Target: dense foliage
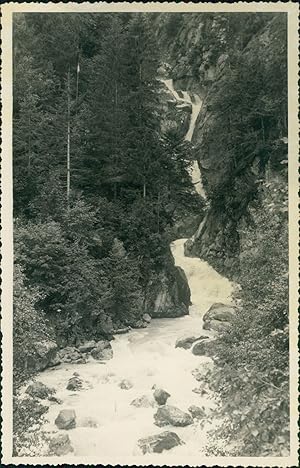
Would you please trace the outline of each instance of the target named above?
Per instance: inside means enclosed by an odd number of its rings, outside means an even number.
[[[191,162],[190,149],[175,132],[163,133],[158,101],[159,89],[163,86],[157,79],[157,70],[160,64],[157,42],[146,14],[111,14],[17,14],[14,23],[14,172],[14,199],[16,283],[19,265],[22,269],[22,281],[29,291],[39,289],[28,309],[38,317],[34,321],[38,325],[40,316],[48,319],[59,343],[74,342],[79,338],[109,335],[114,328],[137,324],[144,312],[144,300],[148,282],[163,270],[173,276],[168,232],[174,221],[174,203],[178,209],[198,203],[188,172]],[[34,332],[15,326],[15,365],[22,366],[22,350],[18,344],[21,339],[35,339]],[[18,303],[16,319],[20,325]]]
[[[219,341],[217,349],[217,368],[210,377],[210,385],[221,395],[222,403],[221,416],[225,418],[225,423],[222,427],[222,434],[235,444],[237,454],[245,456],[287,456],[289,444],[289,364],[288,269],[288,247],[287,198],[286,179],[277,176],[274,180],[263,184],[260,191],[260,198],[251,206],[252,227],[243,225],[240,230],[242,248],[240,257],[241,273],[239,278],[241,287],[235,298],[240,302],[241,309],[234,322],[231,330],[225,333]]]

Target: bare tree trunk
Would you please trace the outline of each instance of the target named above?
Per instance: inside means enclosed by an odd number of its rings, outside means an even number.
[[[70,190],[70,170],[71,172],[70,163],[70,112],[70,70],[69,68],[67,79],[67,206],[69,210]]]
[[[30,175],[31,169],[31,118],[29,115],[29,130],[28,147],[28,176]]]

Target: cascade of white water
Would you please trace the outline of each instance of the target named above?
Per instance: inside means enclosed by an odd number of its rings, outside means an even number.
[[[182,91],[183,97],[180,97],[177,91],[175,90],[172,79],[164,80],[160,80],[165,84],[176,100],[179,102],[178,107],[182,106],[184,104],[190,104],[192,109],[189,127],[186,135],[184,140],[192,142],[192,139],[197,119],[202,106],[202,102],[199,96],[197,94],[193,94],[194,100],[192,100],[190,94],[186,91]],[[192,181],[195,186],[197,192],[206,200],[206,195],[202,183],[201,174],[199,166],[196,159],[193,164],[191,173]]]

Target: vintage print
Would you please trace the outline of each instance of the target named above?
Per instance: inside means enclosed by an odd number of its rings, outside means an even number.
[[[291,224],[298,219],[290,213],[297,200],[295,111],[297,88],[292,87],[298,57],[292,51],[291,31],[299,10],[294,3],[282,4],[279,9],[257,5],[177,5],[136,3],[123,9],[121,4],[61,4],[4,6],[4,25],[11,48],[5,50],[8,76],[6,97],[13,96],[3,120],[11,132],[11,146],[3,156],[11,174],[11,215],[11,245],[6,252],[11,252],[12,302],[7,301],[8,330],[4,340],[11,340],[10,355],[3,364],[11,369],[4,382],[6,409],[4,421],[6,462],[25,464],[191,465],[296,466],[297,370],[295,337],[297,316],[295,259],[289,262],[292,248],[297,248]]]

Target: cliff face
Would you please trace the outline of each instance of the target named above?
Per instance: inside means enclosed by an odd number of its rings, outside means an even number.
[[[174,81],[176,88],[196,92],[202,96],[203,105],[195,127],[193,142],[208,200],[205,217],[196,231],[193,241],[189,241],[186,246],[186,254],[204,258],[220,271],[235,277],[238,269],[239,243],[238,226],[248,215],[248,205],[255,197],[259,183],[265,176],[267,167],[274,174],[282,169],[280,163],[286,156],[287,117],[286,14],[224,14],[194,13],[181,15],[171,14],[155,18],[157,33],[164,51],[164,60],[170,64],[170,76]]]

